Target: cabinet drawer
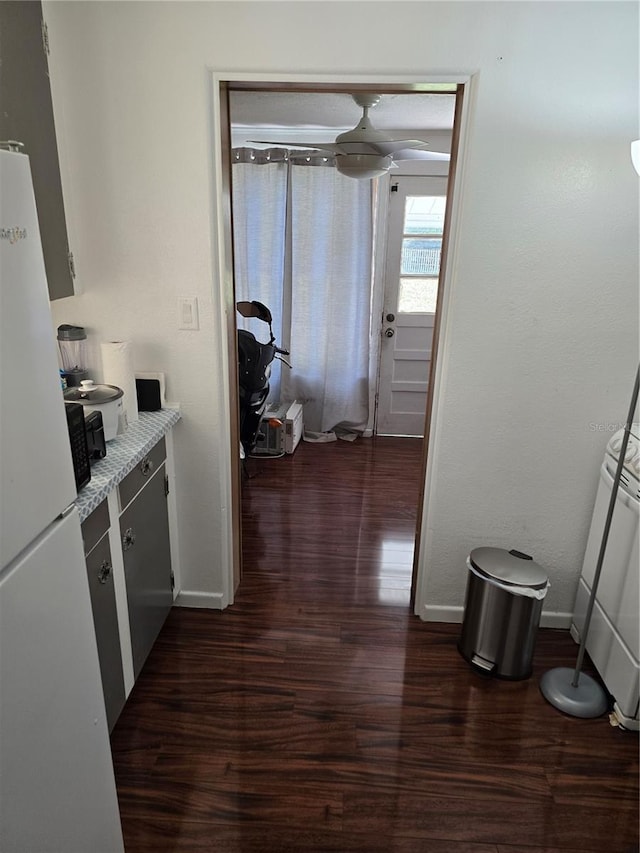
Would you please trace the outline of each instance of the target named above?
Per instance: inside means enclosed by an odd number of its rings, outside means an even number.
[[[107,500],[105,499],[82,523],[81,528],[84,547],[84,555],[88,555],[107,531],[110,525]]]
[[[163,437],[151,450],[122,481],[118,487],[120,511],[123,510],[150,479],[157,470],[162,464],[166,457],[166,449],[165,440]]]

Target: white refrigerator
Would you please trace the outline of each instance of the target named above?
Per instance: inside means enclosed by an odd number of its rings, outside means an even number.
[[[78,513],[74,504],[76,493],[36,209],[28,156],[0,149],[0,850],[4,853],[111,853],[124,850]]]

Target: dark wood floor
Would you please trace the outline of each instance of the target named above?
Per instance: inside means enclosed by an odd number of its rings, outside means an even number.
[[[326,445],[301,445],[292,457],[251,463],[258,475],[244,485],[244,575],[235,606],[224,612],[173,609],[111,738],[127,851],[224,851],[228,853],[348,853],[590,853],[630,853],[638,850],[638,736],[611,727],[606,717],[585,721],[564,716],[545,702],[538,689],[539,675],[551,666],[574,664],[577,649],[565,631],[540,630],[532,678],[517,683],[476,676],[455,649],[460,626],[421,623],[407,607],[421,453],[418,440],[381,439]]]

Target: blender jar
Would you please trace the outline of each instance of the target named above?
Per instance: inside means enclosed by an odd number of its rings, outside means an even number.
[[[83,327],[64,324],[57,328],[57,337],[59,350],[62,363],[62,377],[66,379],[67,387],[78,387],[82,381],[88,379],[86,352],[86,334]]]

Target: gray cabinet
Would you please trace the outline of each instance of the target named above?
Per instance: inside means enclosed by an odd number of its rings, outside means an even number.
[[[164,432],[149,449],[148,429],[140,430],[140,446],[131,448],[137,430],[131,425],[128,446],[113,445],[106,460],[95,463],[95,492],[91,494],[92,480],[79,498],[83,537],[94,623],[108,724],[112,730],[173,604],[174,584],[170,536],[175,508],[168,492],[167,467],[173,477],[172,441]],[[106,477],[114,484],[108,490],[100,481]],[[103,501],[93,509],[103,495]]]
[[[122,541],[125,579],[134,675],[137,678],[171,608],[173,601],[173,591],[165,468],[165,443],[163,438],[118,486],[121,511],[119,522]]]
[[[118,619],[114,586],[113,567],[108,536],[109,516],[106,500],[82,523],[82,530],[91,602],[108,726],[111,732],[125,703],[125,693]]]
[[[50,298],[55,299],[72,295],[74,291],[61,182],[47,58],[48,42],[46,27],[43,21],[41,3],[30,0],[0,0],[0,139],[4,141],[15,140],[24,143],[24,153],[29,154]]]

